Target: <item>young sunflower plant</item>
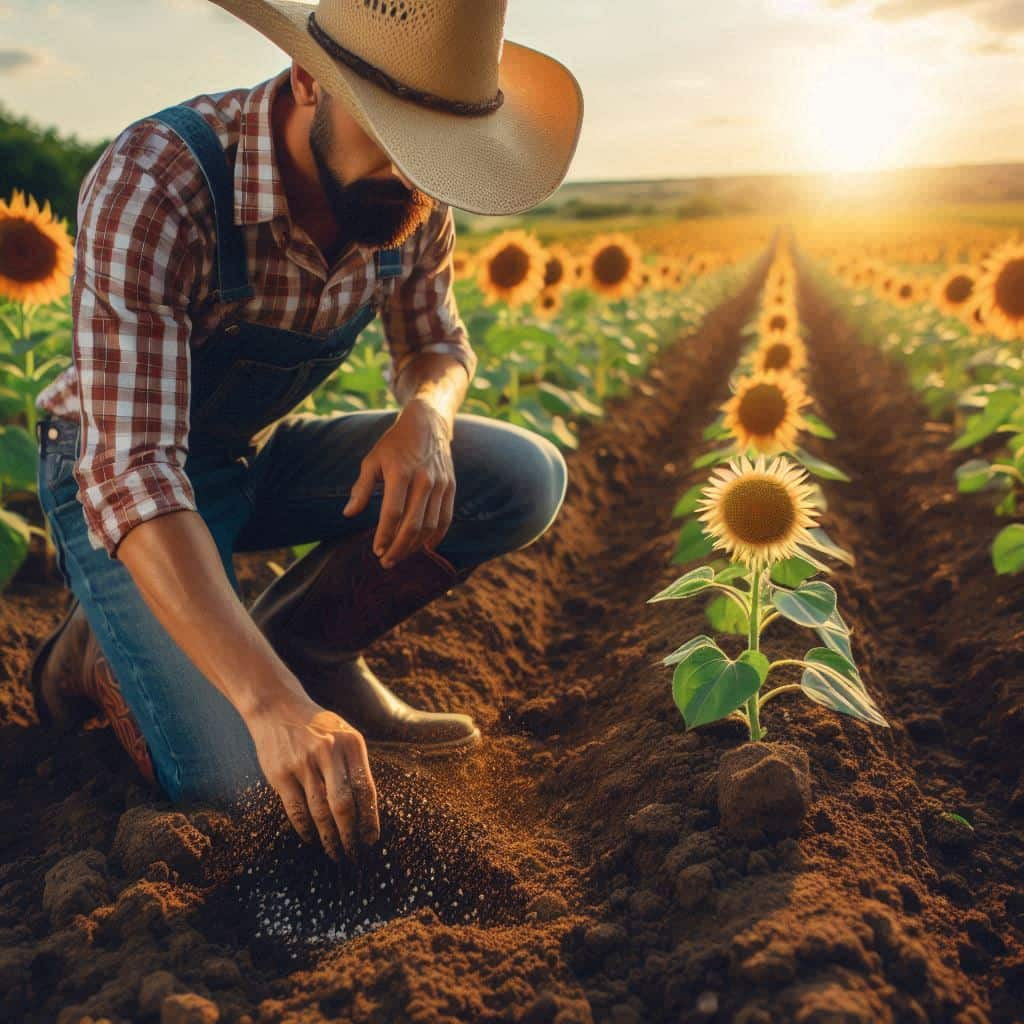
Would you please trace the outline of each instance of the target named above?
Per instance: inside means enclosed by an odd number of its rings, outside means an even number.
[[[650,599],[648,603],[685,599],[717,592],[732,605],[745,626],[746,649],[733,659],[708,635],[695,636],[661,661],[673,668],[672,695],[688,729],[735,717],[747,724],[751,741],[760,741],[766,734],[760,715],[765,705],[782,694],[801,691],[814,702],[878,726],[888,725],[866,688],[853,659],[849,629],[838,611],[835,589],[812,576],[827,568],[816,556],[821,552],[835,553],[834,546],[817,527],[817,513],[804,469],[783,457],[749,459],[742,455],[714,473],[699,502],[700,518],[715,546],[729,557],[729,564],[720,570],[709,564],[689,571]],[[781,618],[816,632],[819,642],[800,658],[769,659],[760,648],[765,629]],[[788,587],[772,580],[772,568],[797,559],[811,570]],[[767,686],[778,670],[793,667],[803,670],[800,682]]]

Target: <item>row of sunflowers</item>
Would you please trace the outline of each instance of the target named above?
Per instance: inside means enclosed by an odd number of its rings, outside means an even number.
[[[537,431],[564,448],[576,447],[580,425],[602,415],[602,403],[622,392],[643,372],[662,345],[695,327],[708,309],[719,302],[744,270],[757,243],[738,230],[727,231],[719,249],[687,242],[685,229],[676,230],[671,244],[645,251],[634,237],[618,231],[583,240],[575,252],[557,242],[544,246],[534,234],[520,230],[504,231],[473,251],[458,249],[453,256],[456,300],[479,357],[478,370],[463,410],[502,419]],[[46,530],[12,508],[13,501],[33,498],[36,488],[35,398],[71,361],[70,289],[75,249],[65,223],[57,220],[48,206],[16,191],[9,201],[0,200],[0,588],[4,587],[26,558],[34,533],[53,551]],[[340,369],[300,405],[299,410],[328,413],[394,405],[386,377],[389,357],[379,320],[368,328],[356,350]]]
[[[952,418],[957,436],[951,449],[974,454],[955,471],[959,492],[990,497],[998,515],[1017,520],[1024,511],[1024,373],[1020,344],[1024,339],[1024,245],[1015,237],[985,244],[952,244],[946,249],[952,261],[939,272],[910,271],[904,259],[917,253],[893,251],[888,262],[860,252],[823,252],[819,265],[821,276],[862,336],[902,361],[933,416]],[[1024,522],[1014,521],[998,531],[991,549],[993,566],[1000,575],[1024,571]],[[911,297],[903,296],[901,282],[914,281]]]
[[[799,692],[823,706],[879,726],[888,726],[862,680],[853,657],[849,628],[838,611],[836,590],[817,576],[831,570],[825,559],[853,565],[854,557],[832,541],[817,523],[826,503],[821,487],[810,476],[848,482],[842,472],[800,445],[804,435],[826,441],[836,436],[815,412],[804,376],[808,358],[796,307],[796,274],[788,243],[781,241],[767,275],[760,316],[745,329],[753,337],[732,379],[732,394],[704,435],[717,446],[694,462],[695,469],[718,466],[709,480],[696,484],[679,499],[673,515],[686,518],[672,562],[686,564],[715,555],[711,562],[692,568],[650,599],[650,603],[708,597],[705,614],[714,634],[742,636],[746,647],[733,659],[710,634],[691,638],[662,660],[673,669],[672,696],[689,729],[732,717],[744,723],[753,742],[766,735],[761,716],[764,706],[782,694]],[[770,660],[761,648],[766,629],[781,620],[813,630],[820,642],[801,657],[785,656]],[[800,668],[800,681],[767,686],[778,670]]]

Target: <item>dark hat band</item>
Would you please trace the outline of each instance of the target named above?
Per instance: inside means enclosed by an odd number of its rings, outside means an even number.
[[[462,116],[478,116],[488,114],[499,108],[505,102],[501,88],[489,101],[471,102],[451,100],[410,86],[394,78],[386,72],[364,60],[341,45],[318,24],[314,12],[310,12],[308,20],[308,31],[313,38],[330,56],[344,64],[361,77],[381,87],[398,97],[426,107]]]

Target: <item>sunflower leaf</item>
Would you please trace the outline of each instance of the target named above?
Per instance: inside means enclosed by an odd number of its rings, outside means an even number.
[[[709,601],[705,609],[705,615],[714,632],[730,635],[747,636],[749,632],[749,618],[734,600],[725,595],[720,595]]]
[[[692,639],[667,656],[662,659],[662,664],[667,665],[674,665],[686,660],[691,654],[702,647],[710,646],[717,648],[717,646],[712,638],[706,635],[701,635]]]
[[[1018,391],[1003,390],[994,392],[989,395],[983,411],[968,418],[963,434],[950,446],[950,450],[963,450],[971,447],[988,437],[1004,424],[1021,403]]]
[[[705,468],[712,465],[727,461],[732,456],[736,454],[735,446],[731,445],[726,447],[714,450],[703,455],[693,461],[692,466],[696,469]]]
[[[1024,569],[1024,524],[1015,523],[1007,526],[996,536],[992,546],[992,559],[995,570],[999,574],[1015,574]]]
[[[835,590],[828,584],[821,581],[805,582],[794,591],[775,586],[771,599],[777,610],[782,616],[799,625],[814,628],[824,625],[836,611],[837,597]]]
[[[811,454],[802,448],[798,448],[793,454],[800,463],[813,475],[823,479],[842,482],[850,482],[851,478],[836,467],[825,461]]]
[[[684,564],[702,558],[711,553],[713,549],[713,542],[707,537],[699,520],[691,519],[686,522],[681,529],[675,552],[671,560],[673,564]]]
[[[808,432],[822,439],[834,439],[836,436],[835,432],[821,419],[815,415],[811,414],[803,414],[803,418],[807,426]]]
[[[692,652],[687,659],[678,664],[673,675],[673,697],[689,729],[723,719],[741,707],[760,690],[761,678],[756,667],[742,661],[732,661],[716,646],[704,645]]]
[[[677,502],[672,512],[672,518],[680,518],[691,515],[695,512],[707,485],[705,482],[694,486],[687,490]]]
[[[715,578],[715,570],[710,566],[701,566],[688,572],[648,600],[648,603],[670,600],[686,599],[697,594],[711,586]]]
[[[806,667],[800,684],[803,691],[810,699],[831,709],[879,726],[888,727],[887,722],[868,693],[856,668],[852,662],[833,650],[822,648],[814,648],[804,657]]]

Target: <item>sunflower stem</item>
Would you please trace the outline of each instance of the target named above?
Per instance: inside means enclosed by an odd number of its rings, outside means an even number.
[[[751,579],[751,588],[749,628],[749,649],[755,652],[759,651],[760,631],[760,612],[761,570],[754,570]],[[747,713],[751,742],[759,742],[764,734],[760,724],[758,694],[754,693],[747,702]]]

